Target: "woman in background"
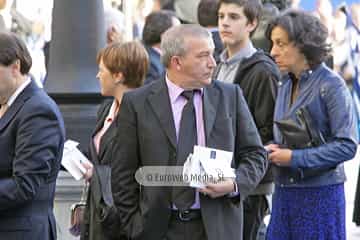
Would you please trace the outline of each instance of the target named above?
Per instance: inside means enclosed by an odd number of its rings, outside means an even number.
[[[275,180],[276,186],[273,198],[273,209],[267,233],[267,240],[301,240],[305,239],[328,240],[337,240],[346,239],[345,222],[345,205],[344,186],[345,176],[343,162],[354,157],[357,147],[357,137],[356,119],[350,94],[342,78],[323,63],[331,49],[327,42],[328,32],[325,26],[315,17],[302,11],[290,10],[283,13],[278,17],[271,21],[266,32],[266,36],[272,43],[271,53],[284,76],[279,87],[274,116],[274,139],[275,143],[267,146],[270,161],[275,165]],[[281,124],[286,123],[292,125],[292,130],[281,128]],[[304,132],[310,141],[304,142]]]
[[[96,240],[123,239],[120,227],[119,218],[116,213],[116,209],[112,207],[112,199],[110,185],[110,164],[112,160],[112,143],[117,129],[116,119],[121,103],[122,98],[125,93],[141,86],[143,83],[148,67],[148,56],[146,51],[142,44],[136,41],[122,43],[114,43],[109,45],[98,53],[97,60],[99,67],[99,71],[97,75],[101,88],[101,95],[113,98],[104,102],[99,109],[97,116],[97,122],[92,137],[90,145],[90,159],[94,167],[86,165],[87,170],[85,177],[89,183],[89,187],[88,194],[84,216],[84,224],[81,231],[81,239],[86,240]]]

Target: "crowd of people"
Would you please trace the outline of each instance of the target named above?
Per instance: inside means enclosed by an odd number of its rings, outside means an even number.
[[[356,153],[359,139],[360,95],[359,57],[360,51],[360,5],[355,3],[350,7],[342,5],[333,11],[329,0],[319,0],[316,12],[305,12],[289,1],[224,0],[176,1],[154,1],[153,9],[134,26],[135,40],[126,41],[120,4],[105,10],[107,45],[97,54],[98,74],[101,95],[111,97],[100,106],[90,143],[88,156],[93,165],[83,163],[87,185],[85,210],[81,218],[81,239],[99,240],[104,239],[229,240],[306,240],[311,239],[346,240],[344,183],[345,179],[344,162],[353,159]],[[58,107],[38,84],[30,73],[32,58],[24,39],[13,33],[0,31],[0,148],[2,155],[0,165],[0,236],[9,239],[57,239],[53,206],[56,178],[59,171],[65,137],[64,124]],[[195,145],[228,151],[233,153],[231,166],[234,170],[235,177],[208,183],[203,187],[161,185],[149,186],[140,184],[135,177],[140,168],[155,166],[183,166]],[[265,225],[264,217],[271,214],[269,225]]]

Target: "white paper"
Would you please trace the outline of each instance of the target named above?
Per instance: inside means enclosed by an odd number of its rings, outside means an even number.
[[[77,180],[78,180],[82,179],[84,174],[86,173],[86,169],[82,166],[82,163],[86,163],[90,165],[92,165],[92,164],[82,153],[77,147],[79,143],[72,140],[67,140],[64,145],[64,148],[63,155],[61,163],[68,172]]]
[[[196,188],[201,188],[205,187],[207,182],[215,182],[225,178],[236,178],[235,171],[231,166],[233,154],[232,152],[225,151],[217,149],[199,146],[194,146],[193,154],[190,154],[186,161],[184,165],[183,170],[184,179],[187,179],[190,186]]]
[[[234,178],[236,177],[234,169],[231,168],[231,164],[233,156],[232,152],[211,148],[200,146],[194,146],[194,154],[200,161],[202,166],[207,174],[215,177],[224,178]]]
[[[200,163],[199,159],[194,157],[191,153],[184,164],[183,171],[184,179],[186,180],[187,178],[190,187],[197,188],[202,188],[206,186],[204,182],[198,180],[197,176],[201,176],[205,175],[205,172],[203,168]]]

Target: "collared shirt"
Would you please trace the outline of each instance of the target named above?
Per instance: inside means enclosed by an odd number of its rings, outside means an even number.
[[[152,45],[152,49],[154,49],[157,53],[161,55],[162,51],[161,53],[161,48],[153,46]]]
[[[16,99],[26,87],[30,84],[31,80],[30,78],[26,78],[28,79],[18,87],[14,93],[13,93],[5,104],[1,106],[0,111],[0,118],[2,118],[5,114],[9,107],[13,104]]]
[[[181,117],[183,108],[187,102],[187,99],[181,95],[184,89],[178,86],[172,82],[166,76],[166,82],[168,89],[171,104],[177,139],[178,139],[180,126]],[[195,92],[193,100],[194,104],[196,117],[197,139],[197,144],[201,146],[206,146],[205,139],[204,123],[203,114],[203,106],[202,101],[203,89],[200,89],[200,92]]]
[[[219,67],[220,69],[217,76],[217,80],[218,80],[229,83],[233,83],[239,64],[243,59],[251,57],[257,51],[254,47],[251,41],[249,41],[248,44],[233,56],[230,58],[228,58],[228,53],[226,49],[221,53],[220,58],[220,62]]]
[[[207,29],[210,33],[217,32],[219,31],[217,27],[213,27],[211,28],[207,28]]]
[[[115,118],[118,112],[119,106],[119,105],[116,99],[114,99],[108,114],[103,124],[103,125],[102,129],[98,132],[96,134],[93,139],[93,140],[95,147],[97,153],[99,153],[101,139],[103,135],[104,135],[111,125]]]
[[[184,107],[187,102],[187,99],[181,95],[184,89],[178,86],[169,80],[166,75],[166,82],[168,89],[169,97],[170,99],[173,116],[176,132],[176,136],[178,140],[182,111]],[[195,91],[193,100],[195,111],[196,117],[197,139],[197,145],[204,146],[206,145],[205,136],[204,124],[203,113],[203,102],[202,97],[203,93],[203,89],[199,89],[201,90],[196,92]],[[199,209],[200,207],[199,193],[196,190],[195,201],[191,209]]]
[[[15,92],[11,95],[6,104],[9,107],[14,103],[16,99],[29,84],[30,84],[31,80],[30,78],[26,78],[28,79],[18,87]]]

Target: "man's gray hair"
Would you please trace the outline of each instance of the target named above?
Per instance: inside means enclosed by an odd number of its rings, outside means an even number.
[[[108,31],[109,31],[111,27],[115,27],[116,31],[123,35],[125,34],[125,17],[123,13],[119,10],[113,8],[109,8],[104,10],[104,14],[105,30]]]
[[[212,39],[211,33],[206,29],[197,24],[184,24],[182,25],[174,26],[169,29],[163,34],[161,42],[161,49],[162,53],[161,58],[163,64],[166,68],[169,67],[171,58],[174,56],[182,56],[186,55],[188,48],[186,45],[186,39],[191,38],[201,38]]]

